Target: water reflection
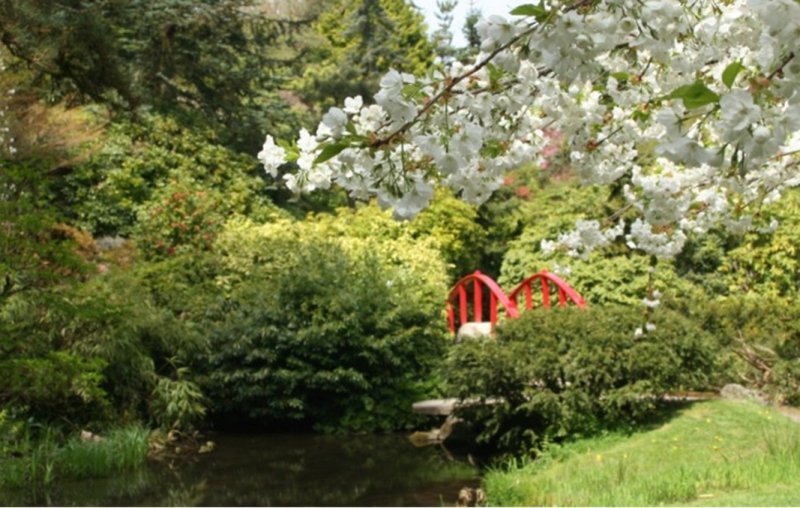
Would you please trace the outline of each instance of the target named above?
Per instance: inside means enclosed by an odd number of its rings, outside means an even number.
[[[477,486],[478,470],[462,462],[449,460],[438,447],[414,448],[403,435],[366,436],[280,435],[216,435],[217,447],[212,453],[175,467],[165,464],[153,464],[138,471],[115,478],[77,482],[60,485],[45,494],[17,493],[9,500],[0,494],[0,504],[127,506],[435,506],[455,504],[459,489],[464,486]]]

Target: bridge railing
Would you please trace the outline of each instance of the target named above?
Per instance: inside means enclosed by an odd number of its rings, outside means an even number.
[[[516,303],[508,297],[492,278],[487,276],[479,271],[475,272],[460,279],[452,288],[447,298],[447,314],[450,331],[455,334],[457,330],[454,305],[458,305],[460,326],[470,321],[468,309],[468,290],[471,284],[473,304],[473,310],[472,321],[479,322],[484,321],[483,287],[489,290],[489,320],[493,327],[498,321],[498,305],[502,304],[509,318],[517,318],[519,314]]]
[[[529,310],[535,307],[532,286],[535,282],[540,282],[541,305],[545,308],[551,308],[551,284],[555,287],[559,306],[564,307],[571,301],[580,308],[584,308],[586,304],[582,296],[561,278],[545,270],[541,270],[523,281],[507,296],[511,300],[518,309],[520,295],[524,295],[524,309]]]

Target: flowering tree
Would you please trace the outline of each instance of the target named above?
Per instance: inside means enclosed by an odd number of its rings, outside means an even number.
[[[512,11],[512,22],[495,15],[479,24],[483,50],[472,65],[455,64],[420,78],[390,70],[382,79],[372,105],[355,96],[327,112],[314,135],[304,130],[295,146],[278,146],[269,135],[259,156],[267,172],[276,177],[282,163],[295,160],[300,170],[282,177],[293,191],[311,191],[339,184],[357,198],[374,196],[400,216],[411,216],[429,204],[436,182],[453,188],[465,201],[481,203],[502,184],[504,173],[523,164],[553,159],[552,132],[560,133],[556,156],[588,184],[615,184],[624,191],[624,212],[605,219],[578,221],[576,229],[542,245],[548,249],[560,244],[578,256],[622,236],[630,247],[660,257],[670,257],[681,251],[688,233],[702,233],[719,225],[737,231],[766,226],[757,220],[759,205],[778,199],[783,189],[800,183],[796,173],[800,143],[800,4],[795,0],[559,0],[519,6]]]

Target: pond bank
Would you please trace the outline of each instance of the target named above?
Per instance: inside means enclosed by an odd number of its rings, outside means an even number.
[[[218,444],[212,453],[194,456],[183,463],[153,462],[138,470],[103,479],[55,483],[47,492],[0,493],[0,501],[7,505],[125,505],[134,506],[173,505],[196,506],[272,505],[291,506],[430,506],[455,505],[461,487],[477,487],[480,482],[479,470],[465,461],[450,460],[440,447],[415,448],[404,435],[324,436],[303,434],[219,434],[210,437]]]

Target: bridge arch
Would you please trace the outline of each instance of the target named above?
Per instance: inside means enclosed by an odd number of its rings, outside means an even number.
[[[489,290],[489,320],[493,327],[498,321],[498,304],[502,304],[506,311],[506,315],[510,318],[517,318],[519,314],[516,303],[510,299],[492,278],[476,270],[475,272],[460,279],[450,291],[447,300],[447,314],[450,331],[455,334],[457,330],[455,320],[455,305],[457,300],[460,326],[469,321],[468,317],[468,289],[470,282],[472,287],[473,307],[472,321],[483,322],[483,286]]]
[[[554,274],[544,269],[527,278],[518,285],[508,296],[508,297],[517,308],[520,308],[518,300],[519,296],[524,294],[524,309],[529,310],[534,308],[533,290],[532,286],[536,281],[540,282],[542,305],[545,308],[551,308],[551,284],[555,286],[558,300],[558,305],[564,307],[571,301],[580,308],[585,308],[586,304],[582,296],[573,288],[562,279]]]

